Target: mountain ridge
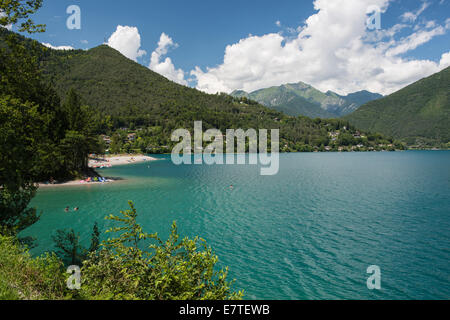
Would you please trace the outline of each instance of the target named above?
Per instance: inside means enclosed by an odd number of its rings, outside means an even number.
[[[195,121],[202,121],[204,130],[217,129],[224,133],[228,129],[280,129],[280,152],[299,151],[337,151],[341,148],[346,151],[385,150],[403,147],[390,138],[381,135],[362,132],[344,120],[333,119],[329,120],[290,116],[247,99],[236,98],[226,94],[208,94],[195,89],[178,84],[127,58],[116,50],[104,44],[86,51],[82,50],[57,51],[40,45],[32,54],[40,64],[43,75],[43,80],[53,87],[63,102],[68,92],[73,89],[80,97],[82,102],[94,112],[92,120],[96,133],[110,136],[115,150],[128,153],[133,150],[141,152],[165,152],[175,145],[170,136],[176,130],[182,128],[192,130]],[[37,45],[37,41],[18,35],[24,46]],[[8,35],[9,31],[0,29],[0,46],[2,35]],[[127,137],[131,133],[135,134],[136,140],[130,141]],[[335,139],[338,130],[342,135],[340,139]],[[358,138],[361,133],[367,138]]]
[[[376,131],[389,135],[406,142],[410,145],[415,145],[419,147],[433,146],[446,143],[449,147],[450,135],[450,67],[447,68],[435,74],[420,80],[388,96],[378,100],[370,102],[364,105],[352,114],[343,118],[364,130]]]
[[[358,109],[362,104],[382,97],[381,95],[364,90],[353,93],[343,96],[331,91],[324,93],[303,82],[292,83],[260,89],[249,93],[242,90],[237,90],[231,93],[232,96],[239,97],[244,97],[258,102],[266,106],[276,110],[281,111],[293,116],[303,115],[313,118],[334,118],[343,116],[351,113]]]

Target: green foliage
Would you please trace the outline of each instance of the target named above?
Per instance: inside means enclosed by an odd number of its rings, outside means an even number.
[[[59,98],[50,85],[42,82],[41,72],[37,57],[45,50],[35,42],[25,42],[17,35],[4,30],[0,30],[4,35],[5,47],[0,48],[0,67],[1,71],[0,92],[0,120],[3,133],[0,147],[6,151],[1,153],[16,169],[8,167],[6,171],[11,179],[16,175],[21,176],[23,180],[44,181],[53,178],[62,179],[75,177],[87,169],[87,156],[89,152],[98,150],[98,140],[93,131],[93,126],[90,120],[93,116],[92,111],[89,107],[81,105],[80,99],[73,90],[69,90],[67,102],[61,107]]]
[[[215,267],[218,259],[204,241],[198,238],[191,240],[187,238],[180,240],[175,222],[173,226],[170,238],[164,242],[155,234],[146,234],[137,222],[137,213],[132,202],[129,202],[130,210],[121,211],[121,217],[110,215],[107,219],[122,224],[111,229],[107,233],[119,233],[118,237],[109,239],[104,242],[98,255],[92,255],[85,263],[82,269],[83,279],[81,296],[94,299],[129,299],[162,300],[238,299],[242,297],[242,293],[231,292],[231,283],[226,280],[227,274],[226,270],[215,271]],[[146,250],[142,250],[146,242],[150,242]]]
[[[32,259],[27,249],[21,247],[15,238],[6,236],[0,234],[0,300],[7,299],[38,300],[56,300],[63,299],[67,294],[66,289],[66,277],[62,263],[55,254],[48,254]]]
[[[0,11],[5,15],[0,18],[0,26],[4,27],[10,24],[17,24],[20,20],[21,22],[19,31],[31,33],[42,32],[45,30],[45,25],[37,25],[28,17],[33,14],[42,6],[43,0],[2,0],[0,4]]]
[[[0,226],[4,227],[11,232],[18,233],[30,226],[39,220],[39,216],[37,213],[35,208],[30,208],[29,203],[35,194],[36,188],[32,185],[28,185],[18,188],[11,188],[5,185],[0,191]]]
[[[19,100],[6,96],[0,97],[0,146],[1,150],[0,155],[0,181],[2,185],[8,185],[11,187],[20,186],[36,178],[37,173],[34,165],[37,158],[36,154],[40,138],[40,131],[39,124],[41,120],[37,111],[37,106],[30,103],[23,103]]]
[[[65,273],[63,261],[54,253],[48,253],[40,257],[32,258],[27,249],[21,246],[14,236],[5,236],[0,234],[0,299],[94,299],[137,300],[206,300],[241,299],[244,292],[234,292],[232,288],[233,282],[227,281],[227,269],[217,269],[218,258],[204,240],[197,237],[193,239],[185,238],[181,239],[174,222],[169,239],[162,241],[157,234],[146,234],[137,222],[137,213],[132,202],[130,202],[130,210],[122,211],[120,216],[111,215],[106,218],[120,225],[112,228],[107,233],[118,233],[116,237],[108,239],[102,243],[99,250],[100,233],[97,224],[94,225],[89,254],[80,244],[79,237],[73,230],[65,231],[58,231],[54,238],[59,254],[68,265],[82,265],[81,272],[82,285],[80,291],[72,292],[65,287],[69,275]]]
[[[427,78],[421,80],[405,88],[382,99],[368,103],[352,114],[345,118],[360,128],[374,132],[379,132],[400,139],[410,145],[421,147],[433,146],[444,147],[450,142],[450,67],[440,72]]]
[[[84,108],[79,108],[78,113],[79,119],[86,119],[84,127],[79,124],[81,131],[67,131],[65,114],[58,105],[59,99],[39,83],[39,73],[24,59],[21,64],[19,60],[14,62],[16,73],[10,64],[2,75],[0,91],[0,225],[20,231],[36,222],[38,218],[34,209],[28,207],[29,202],[32,198],[36,190],[35,182],[47,180],[53,177],[62,179],[75,176],[86,170],[88,153],[95,148],[97,140],[90,130],[90,126],[87,120],[91,114]],[[26,72],[22,73],[18,70],[28,65],[32,76],[28,76]],[[0,67],[5,66],[0,62]],[[36,80],[27,83],[31,79]],[[2,50],[0,54],[6,53]]]
[[[80,238],[79,234],[72,229],[67,231],[63,230],[57,230],[55,235],[52,236],[54,242],[57,249],[56,253],[61,257],[64,262],[69,265],[81,265],[86,256],[86,250],[80,243]]]
[[[91,253],[95,257],[100,246],[100,232],[97,223],[94,223],[89,250],[84,247],[80,242],[80,235],[72,229],[68,230],[57,230],[55,234],[52,237],[54,242],[57,249],[56,253],[62,260],[66,265],[77,265],[81,266]]]
[[[79,131],[85,131],[87,119],[86,114],[87,110],[83,110],[81,107],[82,104],[79,95],[71,88],[68,93],[64,106],[64,109],[66,113],[68,125],[68,130]]]
[[[36,106],[29,103],[22,103],[16,99],[8,97],[0,97],[0,226],[5,226],[11,230],[19,232],[37,221],[38,217],[35,210],[28,207],[29,202],[35,194],[36,188],[32,182],[37,176],[37,171],[35,166],[38,141],[40,136],[38,127],[39,119]]]
[[[159,300],[218,300],[229,299],[234,300],[242,298],[244,292],[232,292],[231,289],[232,282],[227,282],[228,269],[223,269],[216,272],[215,267],[218,262],[218,258],[207,245],[205,241],[197,237],[192,240],[185,238],[180,240],[178,233],[176,224],[173,223],[170,238],[163,244],[159,239],[159,245],[153,245],[149,247],[154,249],[154,254],[149,261],[150,264],[153,268],[152,272],[148,274],[150,283],[154,283],[153,286],[145,288],[144,294]]]
[[[82,106],[81,99],[77,93],[72,89],[70,89],[63,107],[67,121],[67,130],[60,146],[65,157],[64,162],[66,170],[68,170],[74,173],[79,173],[87,171],[88,167],[88,156],[91,151],[99,151],[98,143],[100,143],[93,133],[93,127],[90,120],[92,117],[92,112],[88,106]]]
[[[100,233],[97,222],[95,222],[92,233],[91,238],[91,244],[89,250],[90,253],[95,253],[99,250],[100,246]]]
[[[0,46],[0,227],[7,228],[9,232],[19,232],[39,220],[34,208],[28,208],[29,203],[36,190],[34,183],[39,175],[39,171],[37,167],[40,150],[39,145],[44,145],[46,140],[44,137],[45,125],[51,113],[51,107],[58,98],[48,87],[39,81],[39,69],[37,65],[37,57],[33,55],[37,45],[27,45],[19,40],[14,33],[6,33]],[[0,2],[0,11],[2,15],[0,19],[0,32],[5,31],[4,26],[24,20],[21,25],[21,31],[32,33],[42,31],[43,26],[34,24],[29,17],[43,4],[41,0],[20,1],[12,0]],[[44,160],[43,166],[47,165]]]

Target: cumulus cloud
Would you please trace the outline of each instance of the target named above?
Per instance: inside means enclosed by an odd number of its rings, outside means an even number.
[[[150,65],[149,66],[150,69],[160,74],[173,81],[183,85],[187,85],[188,83],[185,79],[185,75],[183,69],[176,69],[171,59],[172,58],[167,57],[162,61],[163,56],[167,55],[169,49],[178,47],[178,44],[174,43],[171,37],[170,37],[164,33],[162,33],[159,40],[157,49],[153,52],[152,52]]]
[[[300,81],[306,82],[324,91],[330,90],[343,94],[364,89],[385,94],[389,94],[419,79],[440,71],[449,57],[443,57],[443,62],[439,63],[427,60],[415,60],[401,56],[447,31],[447,26],[427,24],[416,30],[408,23],[398,24],[386,30],[371,31],[366,28],[367,8],[376,5],[385,13],[391,0],[314,0],[314,7],[317,12],[309,17],[303,25],[299,27],[296,37],[290,37],[275,33],[258,36],[250,36],[226,47],[223,63],[217,66],[203,70],[197,67],[190,73],[197,79],[197,88],[208,93],[229,92],[238,89],[252,91],[262,88]],[[411,35],[398,39],[400,31],[411,29]]]
[[[442,69],[446,68],[450,66],[450,51],[448,52],[443,54],[440,61],[440,66]]]
[[[147,53],[141,49],[141,37],[139,33],[138,28],[134,27],[118,25],[116,30],[111,36],[108,40],[107,45],[117,50],[121,53],[128,58],[137,62],[137,58],[141,57]]]
[[[49,43],[41,43],[45,46],[52,49],[57,50],[74,50],[74,48],[70,46],[54,46]]]

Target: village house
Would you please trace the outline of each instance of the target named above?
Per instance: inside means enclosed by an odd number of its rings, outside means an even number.
[[[105,135],[101,135],[101,137],[105,143],[106,145],[110,145],[111,144],[111,140],[110,136]]]
[[[358,139],[361,138],[361,134],[358,130],[354,135],[353,133],[353,137]]]
[[[329,132],[329,136],[332,138],[336,138],[339,137],[340,133],[341,132],[335,131],[337,132]]]
[[[132,133],[128,134],[127,139],[128,137],[128,141],[134,141],[136,138],[136,133]]]

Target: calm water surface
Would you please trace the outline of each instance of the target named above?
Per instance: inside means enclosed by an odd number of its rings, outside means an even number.
[[[41,189],[32,204],[43,212],[41,220],[23,233],[38,238],[38,247],[33,250],[34,255],[54,247],[50,236],[58,229],[73,228],[81,234],[82,240],[88,244],[93,224],[96,220],[103,230],[111,223],[102,219],[105,215],[127,209],[127,200],[133,200],[139,212],[139,221],[149,233],[157,231],[164,238],[168,236],[171,222],[176,220],[183,237],[199,235],[208,241],[219,257],[221,265],[230,267],[230,277],[237,279],[235,287],[246,291],[246,299],[450,299],[450,152],[413,151],[393,153],[344,153],[280,154],[280,173],[275,176],[260,176],[258,166],[174,166],[166,155],[160,161],[105,169],[100,171],[104,176],[121,177],[125,180],[111,184]],[[366,268],[371,265],[379,265],[382,273],[382,291],[368,291]],[[80,207],[80,212],[64,213],[65,206]]]

